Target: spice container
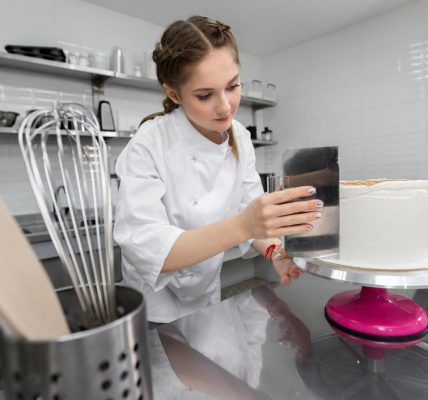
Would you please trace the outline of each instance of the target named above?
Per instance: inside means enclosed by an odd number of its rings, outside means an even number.
[[[262,84],[260,80],[254,79],[251,83],[249,88],[248,89],[247,94],[249,97],[260,98],[262,97]]]
[[[262,140],[269,141],[273,140],[272,139],[272,130],[271,130],[267,127],[265,127],[265,128],[261,133]]]

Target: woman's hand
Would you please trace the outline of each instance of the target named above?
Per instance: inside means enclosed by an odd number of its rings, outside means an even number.
[[[271,255],[271,261],[275,269],[279,276],[280,283],[285,285],[290,284],[293,278],[298,278],[301,272],[297,266],[294,262],[292,257],[289,257],[283,247],[281,245],[275,249]]]
[[[314,228],[309,222],[321,217],[320,209],[324,206],[320,200],[301,200],[316,193],[314,188],[307,186],[303,186],[264,194],[252,201],[240,214],[242,226],[249,238],[259,239],[286,236],[305,232]]]

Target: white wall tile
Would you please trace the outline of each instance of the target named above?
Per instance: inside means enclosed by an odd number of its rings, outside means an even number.
[[[305,96],[311,94],[310,67],[310,47],[308,43],[303,45],[291,48],[286,52],[278,53],[270,57],[268,62],[264,63],[264,75],[268,78],[266,79],[276,83],[278,90],[278,102],[295,97]]]
[[[359,25],[354,25],[341,30],[339,34],[335,32],[323,36],[313,41],[309,42],[310,50],[310,57],[312,65],[323,64],[328,64],[339,59],[352,59],[360,56],[361,29]]]
[[[425,81],[406,77],[397,76],[395,77],[390,77],[364,82],[361,83],[362,91],[362,108],[369,108],[386,106],[424,100],[425,94]]]
[[[360,57],[356,57],[352,58],[342,58],[332,62],[322,64],[311,61],[311,73],[310,77],[312,90],[317,91],[322,90],[326,91],[330,88],[336,85],[353,85],[360,82],[361,76],[361,61]]]
[[[424,101],[400,104],[392,106],[375,108],[362,109],[362,121],[363,137],[381,137],[404,136],[408,133],[417,132],[422,132],[426,130],[426,101]]]
[[[400,8],[391,12],[369,20],[361,24],[361,46],[363,54],[367,51],[386,46],[392,45],[409,45],[414,43],[418,43],[421,41],[424,22],[424,13],[425,1],[420,1],[408,6]]]
[[[40,0],[36,1],[20,0],[2,2],[2,11],[0,14],[0,45],[1,51],[4,51],[4,46],[8,44],[38,46],[52,46],[56,45],[55,37],[53,0]]]
[[[422,178],[425,155],[425,140],[426,132],[420,133],[411,133],[404,135],[383,137],[377,136],[368,136],[363,138],[363,169],[365,178],[383,177],[392,178]],[[411,175],[414,171],[415,175]]]
[[[269,76],[276,77],[285,85],[279,85],[279,102],[275,112],[266,111],[267,121],[280,130],[279,135],[285,135],[278,145],[317,146],[339,145],[341,175],[342,179],[356,179],[380,177],[428,178],[428,132],[427,120],[428,112],[427,96],[428,62],[428,1],[424,0],[298,46],[273,55],[264,60],[263,68]],[[292,83],[287,85],[287,71],[291,71],[289,78]]]
[[[117,18],[117,13],[104,8],[95,6],[91,4],[76,0],[54,0],[55,8],[55,26],[56,32],[55,36],[58,43],[64,47],[68,44],[77,46],[76,49],[82,48],[82,52],[92,49],[105,52],[110,55],[112,48],[123,44],[123,36],[122,27]]]

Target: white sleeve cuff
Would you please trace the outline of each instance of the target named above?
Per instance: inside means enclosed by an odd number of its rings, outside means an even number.
[[[241,252],[241,256],[243,259],[247,259],[255,257],[261,254],[251,246],[255,239],[251,239],[246,241],[239,244],[239,247]]]

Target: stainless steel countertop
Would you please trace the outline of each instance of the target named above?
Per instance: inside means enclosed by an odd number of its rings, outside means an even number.
[[[428,393],[428,343],[424,342],[408,349],[388,351],[384,365],[385,371],[377,374],[372,371],[379,367],[378,363],[368,362],[358,344],[343,340],[331,330],[323,316],[323,309],[328,299],[335,293],[359,287],[320,278],[309,274],[305,274],[290,286],[274,288],[273,292],[290,307],[292,313],[273,320],[265,309],[256,300],[258,288],[244,292],[220,303],[171,323],[150,330],[151,359],[155,399],[206,399],[217,398],[240,399],[317,400],[351,400],[392,399],[421,400],[420,392]],[[428,291],[395,291],[414,298],[428,308]],[[413,385],[419,392],[406,392],[406,384]],[[389,393],[388,386],[400,385],[400,390],[395,388]],[[265,297],[273,288],[265,286]]]
[[[172,323],[154,326],[149,332],[150,354],[155,400],[190,399],[188,400],[221,398],[231,400],[271,399],[276,400],[373,400],[385,399],[421,400],[420,393],[421,387],[424,394],[428,393],[428,342],[403,350],[392,350],[387,353],[385,373],[368,373],[368,369],[374,370],[380,366],[367,363],[359,345],[344,341],[334,334],[323,317],[323,308],[330,297],[336,293],[358,287],[353,285],[320,278],[310,274],[304,274],[290,286],[263,285],[251,290],[244,291],[220,303],[201,310]],[[274,320],[261,304],[273,294],[285,302],[291,311]],[[414,300],[428,309],[428,290],[394,290]],[[388,385],[399,382],[405,391],[396,391],[382,398],[382,391]],[[367,389],[362,398],[357,391]],[[410,382],[408,392],[403,382]],[[4,400],[0,390],[0,400]],[[370,382],[365,385],[364,378]]]

